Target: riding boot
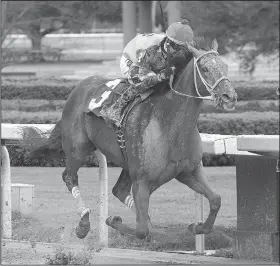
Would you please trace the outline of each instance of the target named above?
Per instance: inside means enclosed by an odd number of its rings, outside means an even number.
[[[114,124],[118,127],[122,126],[121,125],[122,119],[122,117],[124,113],[125,108],[128,104],[131,101],[139,94],[133,86],[130,86],[117,101],[119,105],[118,108],[118,115],[119,113],[118,121]]]
[[[100,113],[108,124],[108,122],[112,123],[118,127],[122,126],[121,125],[121,119],[123,112],[124,109],[130,101],[134,99],[138,93],[135,89],[134,87],[130,86],[120,97],[115,103],[108,107],[104,108],[100,111]]]

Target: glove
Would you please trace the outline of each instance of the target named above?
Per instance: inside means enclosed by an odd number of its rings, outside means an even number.
[[[158,79],[160,82],[164,80],[168,80],[170,77],[174,72],[173,73],[173,69],[172,67],[168,67],[162,70],[157,74],[158,78]]]

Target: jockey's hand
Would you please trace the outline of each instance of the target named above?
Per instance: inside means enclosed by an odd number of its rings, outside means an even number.
[[[174,67],[168,67],[162,70],[158,73],[158,80],[160,81],[169,80],[170,76],[173,75],[174,71]]]

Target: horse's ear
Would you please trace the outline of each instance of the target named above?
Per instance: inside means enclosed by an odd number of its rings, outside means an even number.
[[[193,46],[187,43],[186,44],[186,45],[188,49],[193,55],[194,57],[198,57],[199,55],[199,51]]]
[[[216,38],[212,41],[211,48],[212,50],[217,51],[218,49],[218,43],[216,39]]]

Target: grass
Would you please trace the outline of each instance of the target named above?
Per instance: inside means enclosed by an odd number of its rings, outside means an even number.
[[[55,250],[53,255],[51,256],[47,256],[45,264],[50,265],[91,265],[90,260],[92,256],[89,250],[75,251],[71,251],[71,250],[60,247]]]
[[[122,248],[133,247],[134,249],[149,250],[158,251],[175,250],[179,250],[190,251],[195,250],[195,236],[186,230],[186,224],[178,224],[174,225],[171,224],[164,227],[154,225],[154,230],[151,242],[146,242],[140,241],[133,237],[124,237],[120,235],[115,231],[112,232],[110,242],[110,246],[117,248]],[[232,247],[234,241],[231,236],[235,227],[231,227],[227,228],[223,226],[215,226],[213,232],[208,235],[205,235],[205,248],[208,250],[215,250],[223,248],[227,248]]]
[[[56,243],[60,241],[60,237],[62,233],[62,227],[58,228],[48,227],[50,226],[45,226],[43,222],[38,219],[34,217],[30,216],[21,215],[21,213],[17,211],[13,211],[12,214],[12,226],[13,238],[19,240],[27,240],[31,242],[41,242]]]
[[[57,111],[62,111],[66,101],[64,100],[21,100],[2,100],[2,110],[16,111],[29,112],[36,112]],[[270,111],[279,112],[279,100],[252,100],[250,101],[238,101],[236,109],[233,113],[247,112],[250,111],[265,112]],[[202,109],[202,113],[221,113],[226,112],[221,109],[217,109],[213,103],[211,102],[204,101]]]
[[[76,237],[73,228],[79,221],[74,200],[71,194],[67,192],[61,177],[64,168],[38,168],[12,167],[12,183],[25,183],[35,185],[35,195],[34,210],[31,216],[25,217],[14,213],[13,218],[13,239],[46,242],[62,242],[75,245],[80,244],[86,245],[91,249],[99,248],[98,239],[98,230],[99,226],[98,215],[99,199],[98,168],[81,168],[79,172],[79,184],[85,200],[91,210],[91,230],[85,239],[81,240]],[[197,203],[195,194],[190,189],[173,180],[158,189],[150,198],[150,211],[153,225],[152,232],[153,237],[151,242],[145,242],[132,237],[124,237],[113,229],[109,228],[109,243],[111,247],[160,251],[167,250],[194,250],[194,236],[187,231],[187,226],[191,223],[197,221]],[[222,196],[222,206],[216,221],[214,231],[206,237],[206,249],[232,248],[232,232],[236,225],[236,192],[235,167],[205,168],[210,185],[214,191]],[[120,173],[120,168],[108,168],[109,183],[109,215],[120,215],[128,225],[135,226],[135,217],[131,210],[121,203],[110,193]],[[205,214],[209,212],[208,202],[205,203]]]

